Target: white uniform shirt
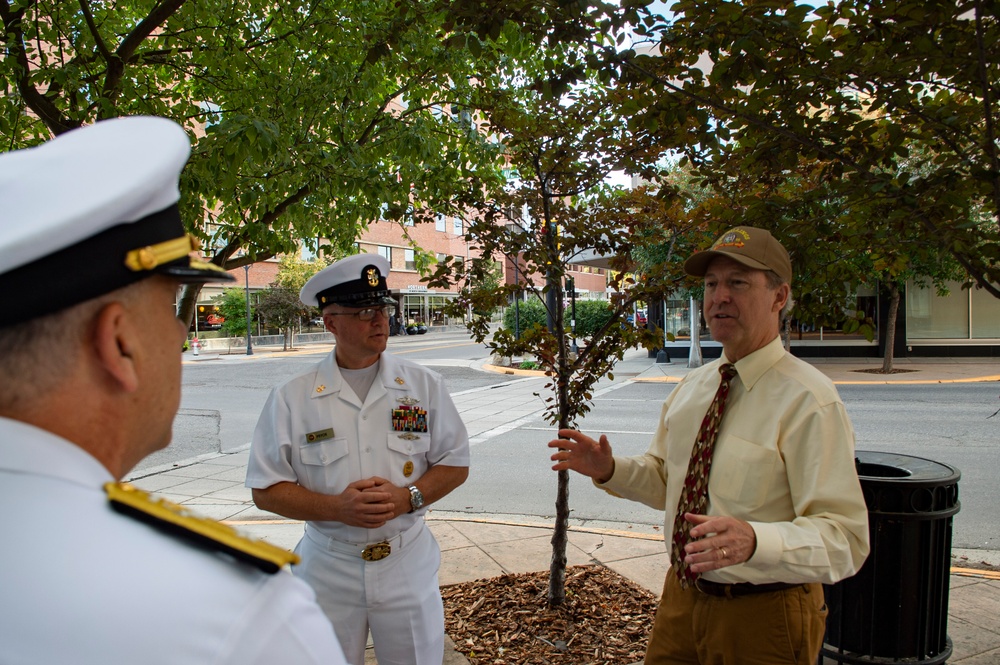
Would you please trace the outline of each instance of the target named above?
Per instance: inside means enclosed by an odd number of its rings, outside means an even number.
[[[101,486],[114,479],[102,465],[82,449],[50,433],[20,422],[0,417],[0,532],[3,540],[0,557],[0,664],[40,664],[113,665],[126,663],[161,664],[253,664],[294,663],[341,664],[345,661],[329,622],[315,602],[312,590],[285,570],[271,576],[226,555],[204,549],[113,510]]]
[[[245,486],[262,490],[280,482],[292,482],[317,492],[338,495],[352,482],[376,475],[402,487],[414,484],[432,465],[469,466],[468,433],[439,373],[384,352],[381,356],[379,372],[363,405],[344,380],[332,351],[322,362],[271,391],[254,432]],[[396,518],[378,529],[355,527],[332,521],[308,523],[325,535],[348,543],[369,543],[392,538],[423,518],[426,508]],[[425,411],[426,431],[402,431],[405,427],[394,423],[393,412],[405,406]]]

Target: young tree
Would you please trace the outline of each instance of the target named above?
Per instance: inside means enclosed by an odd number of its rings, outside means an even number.
[[[225,288],[221,295],[215,297],[213,301],[220,316],[224,319],[221,329],[224,336],[231,337],[240,337],[247,334],[247,310],[248,304],[246,290],[236,287]],[[256,318],[256,307],[251,299],[249,304],[250,312],[249,318],[251,322]]]
[[[326,255],[316,257],[309,261],[303,260],[294,255],[288,254],[279,258],[279,269],[275,280],[271,287],[278,286],[292,290],[298,293],[311,277],[334,261],[347,255]]]
[[[292,288],[275,283],[260,293],[259,303],[256,309],[263,323],[281,329],[283,340],[283,350],[287,351],[293,348],[292,338],[295,330],[300,324],[302,319],[310,315],[313,308],[307,307],[299,300],[299,289]]]
[[[466,262],[442,261],[429,283],[437,287],[463,283],[455,307],[489,310],[507,303],[511,295],[521,293],[521,284],[509,284],[499,289],[482,288],[497,256],[518,263],[520,280],[536,286],[528,291],[546,311],[546,324],[520,328],[518,336],[506,328],[495,333],[489,343],[501,357],[531,352],[549,377],[546,419],[562,428],[575,426],[577,419],[589,411],[593,387],[602,376],[611,375],[615,363],[638,342],[652,347],[662,341],[662,332],[623,325],[634,304],[673,289],[674,257],[667,257],[636,281],[632,251],[637,238],[654,239],[670,246],[684,229],[664,224],[661,218],[634,210],[626,196],[603,185],[603,180],[622,157],[617,146],[627,144],[617,114],[621,100],[595,80],[554,100],[536,84],[543,69],[484,82],[494,93],[486,107],[490,127],[501,136],[511,171],[517,174],[503,189],[493,189],[485,199],[469,201],[480,213],[471,219],[467,235],[476,242],[482,256]],[[587,345],[575,355],[570,353],[570,337],[564,317],[564,284],[569,264],[585,249],[612,257],[611,288],[616,292],[609,304],[609,314],[592,333]],[[548,601],[553,606],[563,603],[569,509],[568,471],[557,476],[556,520],[553,534]],[[491,336],[485,320],[473,320],[469,328],[480,342]]]
[[[279,328],[282,332],[283,340],[283,350],[293,349],[293,338],[294,330],[299,327],[303,318],[311,317],[317,308],[304,306],[299,298],[300,291],[308,279],[328,265],[327,257],[318,257],[310,261],[305,261],[289,253],[279,258],[279,269],[275,281],[264,291],[260,294],[258,309],[261,320],[268,325]]]

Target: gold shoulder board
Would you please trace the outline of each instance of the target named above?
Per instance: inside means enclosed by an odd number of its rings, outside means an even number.
[[[187,509],[164,499],[154,499],[150,494],[127,483],[108,482],[104,487],[113,508],[118,512],[141,520],[159,529],[182,537],[214,550],[225,552],[270,574],[275,573],[287,564],[297,564],[300,558],[294,553],[261,540],[247,538],[228,525],[196,515]]]

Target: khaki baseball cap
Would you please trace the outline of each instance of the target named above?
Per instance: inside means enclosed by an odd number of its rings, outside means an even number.
[[[697,252],[685,261],[684,270],[688,275],[704,277],[710,263],[714,258],[722,256],[738,262],[750,268],[774,272],[786,282],[790,284],[792,280],[792,271],[790,258],[788,252],[767,230],[746,226],[738,226],[728,230],[719,237],[708,250]]]

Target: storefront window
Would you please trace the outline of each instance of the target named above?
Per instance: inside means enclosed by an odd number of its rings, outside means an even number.
[[[973,288],[971,292],[972,332],[972,339],[1000,339],[1000,300],[984,290]]]
[[[403,316],[406,324],[423,324],[429,326],[436,326],[449,325],[453,323],[452,318],[445,315],[445,307],[455,296],[451,294],[408,294],[403,297]]]
[[[665,332],[673,334],[677,337],[690,337],[690,300],[669,300],[665,302],[666,312]]]
[[[906,325],[907,337],[911,339],[969,339],[969,299],[968,292],[962,289],[960,282],[951,282],[947,285],[950,292],[945,296],[939,296],[933,287],[919,287],[909,283],[906,296]]]
[[[427,296],[430,325],[438,326],[447,325],[448,321],[445,315],[444,308],[450,298],[444,296],[434,295]]]

